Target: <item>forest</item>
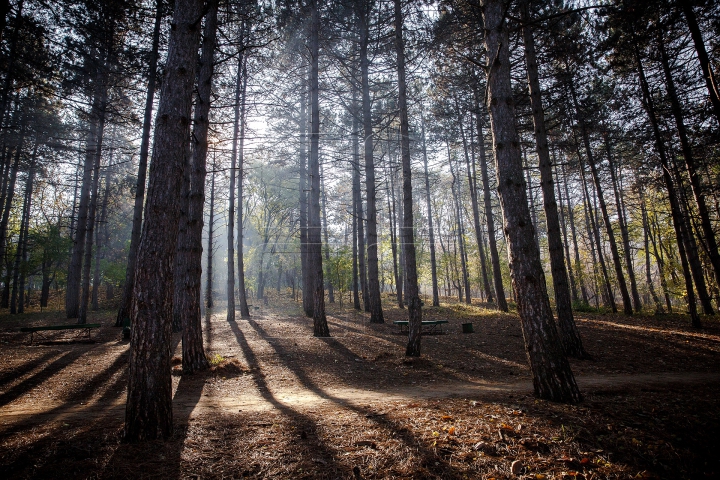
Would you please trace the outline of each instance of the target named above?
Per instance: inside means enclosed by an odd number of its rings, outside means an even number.
[[[494,479],[713,478],[720,475],[720,321],[720,2],[710,0],[131,0],[0,0],[0,469],[10,478],[471,478]]]

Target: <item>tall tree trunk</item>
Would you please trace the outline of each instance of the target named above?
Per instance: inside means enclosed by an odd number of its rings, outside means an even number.
[[[238,144],[240,133],[240,126],[242,122],[241,113],[241,100],[244,81],[243,70],[245,53],[243,48],[244,42],[245,24],[243,19],[240,29],[238,52],[237,76],[234,95],[234,115],[229,192],[229,202],[227,236],[227,321],[231,322],[235,321],[236,312],[235,297],[235,242],[234,238],[236,207],[235,202],[238,150]]]
[[[373,138],[369,78],[369,61],[368,57],[369,27],[370,20],[366,11],[360,15],[360,56],[362,95],[363,123],[364,135],[364,156],[366,177],[367,227],[367,265],[368,299],[370,310],[370,323],[384,323],[380,292],[379,278],[376,198],[375,169],[373,155]]]
[[[86,238],[84,250],[84,258],[82,266],[82,285],[78,321],[79,325],[87,323],[87,313],[89,305],[90,295],[90,284],[91,268],[94,239],[94,230],[96,227],[96,221],[99,189],[100,173],[100,168],[102,157],[102,150],[105,121],[105,114],[107,103],[107,86],[103,90],[103,94],[100,105],[100,114],[93,166],[91,194],[87,219],[86,232]]]
[[[603,220],[607,233],[608,241],[610,248],[617,281],[623,301],[623,307],[625,315],[632,315],[633,311],[630,296],[627,287],[620,259],[614,234],[607,209],[599,176],[591,146],[590,147],[589,136],[585,122],[584,116],[579,107],[573,82],[571,79],[568,84],[570,90],[573,103],[577,115],[589,165],[597,194]]]
[[[465,249],[464,231],[460,201],[460,195],[459,164],[457,167],[458,172],[456,173],[453,166],[449,144],[447,144],[448,154],[448,162],[449,162],[453,179],[451,186],[451,190],[453,195],[455,206],[455,212],[457,229],[456,231],[461,263],[462,279],[465,295],[465,304],[471,304],[471,296],[468,272],[466,260]],[[462,301],[462,295],[460,295],[460,301]]]
[[[554,176],[556,180],[555,183],[557,186],[557,194],[559,218],[562,235],[562,240],[565,257],[565,264],[567,268],[568,275],[570,282],[571,293],[573,302],[578,302],[579,300],[576,281],[571,259],[567,231],[567,222],[565,216],[565,209],[561,187],[561,181],[559,181],[559,173],[557,167],[557,163],[554,151],[553,152],[552,160],[554,167]],[[569,204],[567,208],[571,208]]]
[[[396,200],[394,184],[394,172],[391,172],[395,165],[391,165],[386,171],[386,189],[388,193],[386,194],[388,213],[392,256],[393,262],[393,273],[395,282],[396,296],[399,309],[404,309],[403,298],[402,276],[398,274],[397,247],[397,236],[396,232],[397,222],[396,210],[395,206]],[[389,156],[389,147],[388,154]]]
[[[308,184],[306,144],[307,124],[307,108],[306,91],[307,87],[305,84],[301,95],[300,114],[300,131],[299,172],[300,180],[299,184],[300,196],[300,213],[299,217],[300,225],[300,245],[302,280],[303,310],[306,316],[313,317],[313,301],[311,281],[311,273],[308,259],[309,251],[308,228],[308,195],[307,190]]]
[[[206,296],[206,308],[210,309],[214,307],[213,290],[213,276],[214,246],[215,196],[215,172],[216,166],[214,161],[213,164],[213,169],[211,177],[210,197],[208,223],[207,263],[206,286],[205,294]]]
[[[701,327],[701,322],[697,310],[695,294],[693,288],[691,272],[684,246],[683,220],[675,190],[670,172],[670,167],[655,111],[654,103],[645,75],[639,51],[636,45],[634,52],[636,66],[642,93],[642,103],[648,115],[652,129],[657,151],[661,162],[663,180],[667,189],[673,223],[676,235],[685,284],[688,307],[692,325],[697,328]]]
[[[504,312],[508,312],[508,306],[505,294],[495,232],[495,227],[487,167],[487,159],[485,147],[485,140],[483,130],[483,118],[478,99],[476,98],[477,105],[476,122],[481,170],[481,176],[483,187],[483,196],[492,268],[493,268],[493,275],[495,294],[497,301],[498,309]]]
[[[706,203],[704,198],[699,176],[696,170],[694,156],[685,125],[682,112],[670,66],[669,58],[660,33],[658,43],[669,97],[671,102],[671,108],[680,140],[684,160],[697,210],[702,228],[709,258],[712,265],[716,282],[720,287],[720,255],[717,242]],[[692,10],[691,7],[683,7]]]
[[[636,313],[640,313],[642,309],[642,304],[639,294],[632,259],[632,251],[630,245],[629,234],[624,210],[622,200],[621,191],[618,186],[618,182],[613,155],[607,133],[604,133],[604,142],[608,159],[608,163],[614,195],[616,208],[623,246],[624,253],[630,284],[630,289],[632,296],[633,306]]]
[[[364,276],[364,248],[359,248],[359,244],[363,244],[361,236],[363,231],[362,218],[362,210],[360,186],[360,173],[359,134],[359,123],[358,119],[360,112],[360,108],[357,99],[357,89],[353,89],[353,133],[352,137],[353,153],[353,159],[351,163],[352,172],[353,218],[353,238],[352,251],[353,305],[356,310],[361,310],[360,295],[360,283],[358,267],[358,262],[363,268],[363,278]],[[363,295],[367,292],[363,291]]]
[[[564,258],[564,252],[554,186],[553,171],[547,139],[544,111],[542,103],[534,38],[530,21],[529,6],[527,0],[522,4],[523,36],[531,106],[534,124],[536,143],[536,150],[538,157],[544,208],[546,218],[548,245],[560,335],[566,355],[582,358],[587,356],[582,344],[581,338],[573,317],[571,298]]]
[[[13,282],[10,309],[10,314],[24,313],[24,287],[25,283],[29,226],[35,169],[35,161],[38,145],[36,142],[30,165],[26,182],[20,227],[20,233],[17,246],[13,274]]]
[[[95,311],[99,310],[99,291],[101,283],[101,263],[104,258],[106,245],[108,239],[107,216],[107,209],[110,191],[110,187],[113,183],[112,170],[114,168],[113,161],[114,145],[112,145],[110,150],[107,168],[105,175],[105,183],[102,203],[100,209],[100,216],[96,233],[96,237],[95,266],[93,278],[92,303],[92,310]],[[114,130],[112,135],[114,143],[115,135]]]
[[[324,234],[324,255],[327,266],[330,264],[329,241],[328,227],[327,225],[326,194],[324,178],[324,170],[322,164],[320,165],[321,187],[321,191],[322,203],[321,207],[322,211],[322,226]],[[329,274],[326,280],[326,285],[328,292],[328,298],[330,304],[335,303],[333,285]]]
[[[309,84],[310,96],[310,116],[311,120],[310,137],[310,150],[308,171],[311,178],[310,187],[308,230],[309,252],[309,265],[312,275],[313,310],[314,336],[319,337],[329,337],[330,335],[326,318],[323,273],[323,265],[321,251],[321,230],[319,149],[320,123],[319,98],[319,41],[320,19],[317,0],[311,0],[311,18],[309,50],[310,54],[310,80]]]
[[[432,214],[430,185],[428,167],[428,161],[426,145],[424,116],[421,111],[421,126],[422,146],[425,182],[425,193],[426,207],[428,220],[429,243],[431,267],[432,295],[433,297],[432,304],[435,308],[440,305],[439,298],[439,292],[437,276],[437,266],[435,246],[435,240]]]
[[[649,228],[647,211],[644,197],[641,192],[641,201],[640,201],[644,239],[645,263],[646,282],[655,306],[655,313],[660,314],[664,313],[662,305],[656,293],[652,279],[650,258],[649,239]]]
[[[701,31],[697,23],[697,20],[692,6],[693,2],[689,1],[680,1],[679,3],[682,8],[688,24],[702,72],[716,119],[720,125],[720,91],[712,69],[704,43]]]
[[[480,226],[479,215],[479,210],[476,185],[474,176],[471,170],[471,161],[468,152],[468,147],[463,125],[463,117],[460,112],[456,97],[455,100],[456,109],[459,116],[459,124],[464,153],[468,186],[470,193],[473,216],[473,223],[480,262],[481,285],[485,294],[487,301],[492,302],[493,298],[487,274],[486,258],[484,248],[485,244]],[[475,157],[474,159],[474,150],[472,150],[472,165],[474,170]],[[470,137],[472,138],[473,133],[471,125]],[[458,175],[460,175],[460,170],[458,167]]]
[[[568,213],[571,230],[571,235],[573,243],[575,268],[577,273],[580,284],[581,293],[584,304],[589,305],[587,290],[585,283],[585,275],[584,275],[580,258],[577,240],[577,234],[574,217],[574,210],[572,206],[570,197],[566,171],[565,170],[565,166],[563,163],[562,168],[563,180],[565,195],[568,201]]]
[[[243,202],[244,172],[245,160],[244,149],[246,126],[246,110],[247,88],[248,77],[247,70],[247,54],[245,57],[242,72],[242,89],[240,103],[240,133],[238,153],[238,158],[237,201],[238,205],[237,210],[237,249],[238,301],[240,309],[241,318],[245,319],[250,318],[246,292],[244,260],[244,239]],[[245,36],[249,33],[246,31]]]
[[[545,280],[531,222],[518,138],[516,131],[510,73],[509,37],[504,15],[506,8],[503,0],[482,0],[485,29],[485,46],[488,53],[488,94],[487,103],[490,114],[498,180],[498,191],[503,209],[511,272],[528,358],[533,376],[535,394],[539,397],[556,401],[576,402],[582,399],[568,362],[563,352],[560,338],[554,323],[546,288]]]
[[[154,145],[143,225],[138,255],[132,312],[133,327],[131,337],[128,392],[125,419],[125,437],[128,442],[171,437],[172,430],[171,332],[174,271],[179,219],[180,199],[179,195],[189,152],[191,110],[200,30],[198,26],[204,4],[203,0],[176,0],[165,71],[154,136]]]
[[[617,308],[604,255],[602,248],[599,226],[593,211],[590,194],[587,186],[587,182],[585,176],[584,166],[581,162],[580,169],[581,177],[585,199],[585,204],[587,212],[586,217],[590,223],[590,230],[588,234],[591,238],[591,242],[594,240],[595,247],[597,254],[603,277],[605,292],[606,304],[610,304],[613,313],[617,313]],[[578,150],[578,159],[580,157]]]
[[[156,13],[152,41],[152,46],[149,59],[149,74],[147,84],[147,92],[145,104],[139,161],[133,212],[132,229],[131,233],[125,281],[115,326],[119,327],[129,320],[133,293],[139,243],[141,233],[146,185],[146,181],[153,107],[157,76],[157,64],[161,22],[163,15],[162,0],[156,0]]]
[[[680,174],[677,164],[677,159],[670,145],[671,162],[671,166],[674,177],[679,210],[682,223],[683,241],[690,268],[693,278],[698,299],[703,309],[703,313],[707,315],[714,315],[714,312],[705,279],[705,270],[700,259],[698,247],[693,230],[692,219],[692,215],[685,191],[683,179]]]
[[[208,368],[209,364],[204,351],[202,331],[201,304],[202,250],[203,215],[204,211],[207,155],[208,148],[209,115],[212,98],[212,86],[214,70],[214,54],[216,43],[218,0],[210,0],[207,4],[201,54],[197,79],[197,91],[193,122],[193,146],[191,160],[187,166],[188,172],[187,179],[188,194],[186,198],[186,224],[185,235],[179,237],[178,248],[178,260],[184,267],[181,272],[181,277],[175,279],[176,293],[175,301],[179,303],[182,331],[182,367],[184,372],[190,373]]]
[[[395,29],[395,45],[397,60],[398,86],[398,104],[400,120],[400,139],[403,180],[403,225],[401,237],[404,248],[403,258],[407,290],[406,297],[408,303],[409,323],[409,335],[406,350],[406,356],[420,356],[421,348],[421,328],[422,314],[417,277],[413,209],[411,161],[408,112],[406,93],[405,53],[402,29],[403,23],[401,4],[401,0],[394,0]]]
[[[6,247],[8,224],[14,198],[15,189],[20,158],[22,153],[26,129],[26,114],[21,121],[20,133],[14,154],[14,158],[10,169],[7,190],[5,195],[2,216],[0,220],[0,263],[5,264]],[[5,295],[4,294],[1,307],[6,309],[8,306]],[[5,291],[8,292],[7,283],[5,285]],[[7,274],[11,273],[6,271]]]
[[[658,267],[659,276],[668,313],[672,313],[672,303],[670,293],[665,275],[665,265],[664,258],[662,255],[662,250],[658,248],[656,237],[652,230],[656,227],[655,222],[650,222],[649,220],[648,232],[653,248],[653,255],[655,256]]]

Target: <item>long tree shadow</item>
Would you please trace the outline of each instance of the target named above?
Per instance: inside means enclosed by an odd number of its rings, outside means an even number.
[[[310,417],[278,401],[270,391],[263,375],[258,369],[252,378],[259,393],[264,399],[293,422],[295,429],[300,435],[300,439],[308,444],[307,453],[317,456],[319,454],[335,474],[348,474],[350,469],[338,463],[334,453],[317,437],[317,423]],[[257,357],[247,341],[242,331],[235,322],[229,322],[230,326],[250,368],[259,369],[259,365]],[[255,321],[249,319],[248,323],[257,329]]]
[[[95,441],[86,439],[96,435],[98,429],[115,429],[118,423],[117,412],[113,412],[113,406],[106,402],[118,393],[112,394],[122,382],[126,381],[126,375],[115,375],[127,366],[127,356],[124,352],[118,356],[113,363],[86,382],[75,392],[64,400],[63,404],[40,414],[33,415],[14,424],[9,428],[2,430],[2,436],[8,440],[17,435],[23,435],[36,425],[43,434],[34,436],[34,442],[22,441],[23,448],[1,455],[4,461],[1,470],[10,477],[14,475],[31,478],[46,478],[56,476],[59,471],[70,473],[76,468],[78,463],[88,462],[96,454],[97,448]],[[99,388],[107,384],[106,390],[97,402],[97,408],[83,407],[75,408],[81,400],[88,400]],[[64,439],[70,429],[74,429],[70,439]],[[115,376],[113,383],[107,382]]]
[[[30,376],[0,395],[0,406],[3,406],[13,401],[43,382],[47,380],[74,362],[81,356],[87,352],[86,350],[75,349],[65,353],[53,361],[40,371]]]
[[[0,388],[4,387],[7,384],[23,376],[43,364],[50,359],[58,355],[58,351],[47,351],[44,355],[40,356],[13,368],[0,376]]]
[[[383,414],[379,415],[370,408],[355,405],[347,400],[335,396],[327,392],[320,387],[308,376],[306,372],[295,364],[285,360],[286,354],[280,346],[266,340],[284,362],[286,367],[294,373],[305,388],[311,391],[323,399],[350,410],[367,418],[392,433],[408,447],[416,449],[421,459],[421,465],[434,475],[443,478],[463,478],[463,474],[444,458],[438,455],[430,448],[425,445],[411,430]],[[343,355],[355,355],[338,342],[331,339],[322,339],[332,346],[338,346]],[[269,336],[254,320],[247,323],[257,332],[260,337],[265,339]]]

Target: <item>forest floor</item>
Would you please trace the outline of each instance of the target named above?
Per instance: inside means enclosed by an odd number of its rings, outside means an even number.
[[[176,336],[173,378],[175,435],[167,442],[122,443],[128,345],[114,325],[114,310],[96,312],[88,321],[102,323],[90,342],[57,332],[31,345],[19,326],[67,323],[60,311],[0,316],[0,474],[5,478],[298,478],[316,479],[425,478],[510,479],[720,478],[720,322],[706,317],[704,330],[692,330],[686,315],[628,316],[577,313],[578,327],[592,359],[570,361],[585,400],[575,406],[535,400],[517,315],[453,303],[423,308],[424,319],[448,319],[444,334],[422,336],[422,358],[410,360],[403,356],[406,339],[391,322],[407,315],[385,298],[385,324],[369,324],[367,315],[339,305],[327,305],[331,338],[312,338],[312,320],[303,317],[297,303],[275,297],[266,305],[251,308],[252,319],[228,323],[221,308],[206,314],[204,321],[206,351],[213,364],[212,371],[183,376],[179,365],[180,345]],[[474,334],[462,334],[461,323],[473,322]]]

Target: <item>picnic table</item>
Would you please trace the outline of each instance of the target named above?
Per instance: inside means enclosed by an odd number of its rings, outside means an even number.
[[[440,334],[444,333],[442,325],[449,323],[447,320],[425,320],[421,322],[421,334]],[[401,333],[409,333],[409,320],[400,320],[392,322],[399,327]]]
[[[34,336],[36,333],[41,336],[43,336],[37,332],[47,331],[70,330],[86,330],[88,339],[91,339],[91,329],[98,328],[102,325],[99,323],[88,323],[84,324],[74,324],[52,325],[29,327],[25,327],[21,328],[21,332],[27,332],[31,333],[30,343],[33,343]]]

